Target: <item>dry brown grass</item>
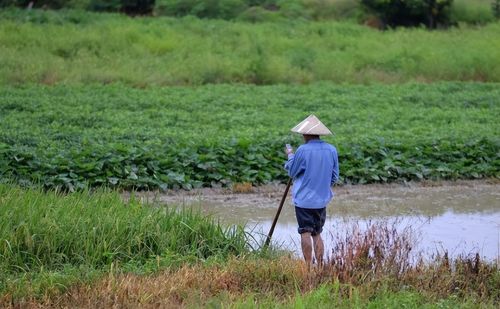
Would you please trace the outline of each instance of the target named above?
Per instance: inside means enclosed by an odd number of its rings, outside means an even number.
[[[241,183],[237,183],[233,184],[232,188],[232,192],[235,193],[252,193],[254,192],[254,188],[251,182],[243,182]]]
[[[475,299],[500,304],[500,282],[499,269],[494,263],[481,261],[479,255],[452,259],[445,253],[434,257],[433,261],[426,262],[411,253],[414,240],[410,229],[397,230],[395,225],[376,223],[368,226],[362,230],[355,225],[342,234],[334,235],[333,252],[322,267],[314,267],[309,271],[301,260],[288,256],[270,259],[255,257],[232,258],[223,264],[203,265],[186,265],[176,270],[167,270],[155,275],[111,274],[91,284],[80,284],[72,287],[63,294],[47,296],[41,299],[26,299],[13,301],[11,297],[5,295],[0,301],[0,307],[13,308],[151,308],[202,307],[215,297],[220,297],[228,303],[253,295],[283,302],[289,301],[290,297],[298,292],[305,293],[324,284],[337,283],[340,287],[339,293],[343,298],[351,299],[354,288],[361,297],[368,299],[386,290],[397,292],[403,289],[410,289],[423,295],[430,300],[436,300],[454,295],[466,299]]]
[[[383,222],[379,222],[367,225],[366,230],[361,230],[357,224],[351,225],[350,229],[340,233],[333,235],[333,248],[327,266],[330,273],[335,275],[342,282],[346,282],[354,284],[362,284],[368,281],[373,281],[390,277],[398,280],[411,269],[415,263],[412,254],[413,245],[416,241],[411,228],[407,227],[400,231],[397,230],[398,222],[390,224]]]
[[[223,293],[231,300],[242,296],[249,292],[275,296],[282,299],[294,293],[297,283],[305,283],[307,278],[311,278],[302,262],[288,257],[284,257],[275,260],[255,259],[233,259],[223,266],[218,265],[208,266],[199,265],[185,266],[175,271],[165,271],[153,276],[145,276],[130,274],[109,275],[94,283],[75,286],[62,295],[56,295],[39,299],[28,299],[14,302],[7,296],[0,300],[0,307],[15,308],[68,308],[72,307],[89,308],[108,308],[117,307],[121,308],[154,307],[183,307],[204,304],[208,299]],[[308,284],[309,289],[315,285]]]
[[[41,75],[39,79],[39,82],[42,84],[47,85],[49,86],[54,85],[60,81],[57,71],[49,70],[45,70]]]

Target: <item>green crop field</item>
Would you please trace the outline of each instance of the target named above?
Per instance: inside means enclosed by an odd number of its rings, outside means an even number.
[[[136,89],[124,86],[46,86],[3,87],[0,92],[0,174],[4,180],[10,179],[22,184],[40,184],[46,187],[62,187],[70,190],[92,186],[104,185],[131,188],[187,188],[245,182],[258,184],[285,179],[283,145],[289,141],[297,147],[301,139],[288,131],[311,112],[317,114],[336,134],[326,139],[339,147],[342,182],[358,183],[429,179],[443,179],[499,177],[500,91],[499,84],[457,83],[357,86],[338,86],[324,83],[306,86],[268,86],[222,85],[218,86]]]

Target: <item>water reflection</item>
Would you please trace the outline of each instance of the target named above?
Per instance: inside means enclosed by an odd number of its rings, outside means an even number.
[[[324,233],[327,244],[329,235],[339,230],[346,229],[348,225],[357,222],[361,227],[375,220],[397,220],[402,228],[409,225],[420,235],[419,249],[431,254],[439,250],[446,250],[451,254],[473,253],[478,252],[489,259],[494,259],[500,257],[500,185],[465,183],[464,185],[456,185],[435,187],[379,186],[358,186],[337,188],[337,194],[327,211],[328,216]],[[279,187],[275,192],[267,192],[262,194],[218,195],[204,195],[175,198],[170,197],[162,201],[170,203],[183,203],[187,206],[198,208],[230,224],[237,223],[247,225],[247,229],[257,238],[268,233],[273,218],[282,193]],[[299,252],[299,238],[292,204],[289,199],[283,210],[274,233],[273,242],[282,244],[287,249]]]
[[[330,217],[326,222],[323,234],[325,241],[326,254],[331,250],[331,244],[335,234],[340,231],[351,230],[353,224],[357,224],[362,230],[371,224],[381,221],[385,222],[389,225],[396,224],[399,231],[409,226],[415,233],[416,247],[415,252],[423,251],[427,256],[446,250],[452,255],[479,253],[483,257],[492,260],[500,256],[500,212],[492,213],[456,213],[452,211],[448,211],[440,215],[432,217],[420,216],[409,216],[394,218],[374,218],[344,217]],[[297,227],[295,222],[288,221],[277,224],[273,237],[273,242],[286,249],[291,250],[300,256],[300,240],[296,231]],[[272,222],[268,220],[260,222],[248,222],[247,228],[257,238],[262,238],[268,233]]]

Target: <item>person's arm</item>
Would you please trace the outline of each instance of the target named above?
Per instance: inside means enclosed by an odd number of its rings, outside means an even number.
[[[288,153],[288,159],[284,167],[287,170],[288,174],[291,178],[295,178],[305,171],[305,163],[303,159],[301,149],[300,151],[300,147],[295,154],[291,153]]]
[[[333,154],[333,165],[332,178],[331,185],[338,181],[339,177],[339,169],[338,156],[337,151],[334,151]]]

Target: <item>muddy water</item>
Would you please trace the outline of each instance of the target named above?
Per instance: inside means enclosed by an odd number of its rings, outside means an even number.
[[[454,183],[362,186],[346,186],[335,188],[336,196],[327,209],[327,220],[323,233],[327,245],[326,252],[331,249],[328,245],[331,236],[356,224],[362,229],[371,222],[383,221],[398,225],[398,228],[410,227],[416,233],[418,240],[418,250],[430,254],[447,250],[451,255],[479,253],[488,259],[497,259],[500,255],[500,184],[473,181]],[[243,194],[235,194],[222,190],[204,190],[188,193],[165,194],[154,197],[164,203],[198,208],[226,223],[245,223],[248,229],[258,240],[268,233],[284,188],[281,184],[259,188],[254,192]],[[273,242],[300,255],[299,236],[296,231],[297,227],[291,197],[288,196],[274,233]]]

